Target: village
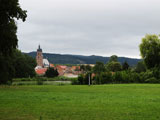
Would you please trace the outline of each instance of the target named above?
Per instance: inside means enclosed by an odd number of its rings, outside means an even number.
[[[35,71],[38,76],[42,76],[45,75],[46,72],[49,67],[56,69],[57,69],[57,70],[59,74],[59,76],[63,76],[73,78],[78,77],[78,75],[83,73],[83,70],[81,70],[81,66],[82,64],[80,65],[73,66],[61,65],[57,65],[49,62],[48,59],[44,58],[43,55],[42,49],[39,44],[37,51],[37,55],[36,58],[37,66],[35,67]],[[90,64],[91,67],[94,67],[94,64]],[[87,65],[85,64],[83,64],[83,65]]]

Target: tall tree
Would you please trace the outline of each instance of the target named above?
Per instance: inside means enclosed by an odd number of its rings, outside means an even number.
[[[104,64],[105,63],[100,62],[96,62],[95,66],[93,68],[93,72],[96,73],[100,74],[101,72],[105,72],[106,70]]]
[[[118,56],[116,55],[112,55],[109,60],[109,62],[118,62]]]
[[[151,35],[147,34],[143,39],[142,37],[142,42],[139,47],[140,49],[141,56],[144,60],[144,62],[149,69],[155,67],[160,66],[160,40],[158,35]]]
[[[146,69],[146,64],[145,66],[144,61],[139,61],[136,66],[135,71],[139,73],[144,72],[148,69]]]
[[[16,21],[14,20],[22,19],[22,21],[26,21],[25,20],[27,16],[26,11],[21,9],[19,3],[19,1],[17,0],[0,0],[0,32],[1,30],[0,35],[0,54],[4,55],[2,56],[7,56],[7,55],[12,53],[13,49],[17,49],[16,48],[18,44],[18,41],[16,33],[17,33],[17,28]]]
[[[114,72],[120,71],[122,68],[121,64],[119,62],[115,62],[113,61],[106,64],[107,71],[108,70]]]
[[[122,69],[124,70],[128,70],[129,66],[129,65],[126,60],[122,65]]]
[[[16,36],[17,30],[16,20],[20,19],[24,22],[27,16],[26,11],[21,9],[20,5],[18,0],[0,0],[0,69],[0,84],[8,83],[7,82],[8,80],[12,80],[12,77],[13,79],[15,69],[13,65],[13,55],[12,53],[14,52],[18,45],[18,41],[17,34]]]

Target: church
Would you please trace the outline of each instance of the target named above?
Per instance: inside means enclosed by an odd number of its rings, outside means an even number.
[[[73,66],[71,67],[63,65],[56,65],[49,63],[50,62],[46,59],[44,59],[42,50],[39,44],[37,51],[36,59],[37,65],[35,69],[35,71],[37,74],[37,75],[41,76],[45,75],[46,72],[49,67],[52,67],[58,70],[59,76],[77,77],[80,72],[81,71],[79,71],[75,70],[78,68],[80,70],[80,66]]]
[[[37,61],[37,68],[48,68],[50,64],[48,60],[43,58],[43,55],[42,50],[40,46],[40,44],[37,50],[36,63]]]

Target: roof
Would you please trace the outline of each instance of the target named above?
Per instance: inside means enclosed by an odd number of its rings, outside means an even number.
[[[54,64],[50,64],[50,67],[55,67]]]
[[[36,69],[35,72],[39,75],[44,75],[47,70],[47,68],[39,68],[41,69]]]
[[[63,69],[63,70],[67,68],[67,66],[59,65],[57,65],[56,68],[59,69]]]

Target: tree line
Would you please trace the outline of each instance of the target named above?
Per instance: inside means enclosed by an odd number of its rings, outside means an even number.
[[[81,67],[85,72],[82,73],[84,74],[79,75],[78,80],[76,84],[88,84],[89,80],[90,77],[91,79],[91,83],[94,84],[98,84],[117,83],[160,83],[160,40],[158,35],[151,35],[147,34],[142,40],[141,44],[139,46],[140,51],[142,59],[136,66],[129,66],[129,65],[126,60],[123,64],[120,64],[120,62],[118,62],[118,58],[116,55],[112,55],[110,58],[109,62],[108,62],[105,64],[101,62],[97,62],[93,68],[86,66],[87,67],[81,66]]]

